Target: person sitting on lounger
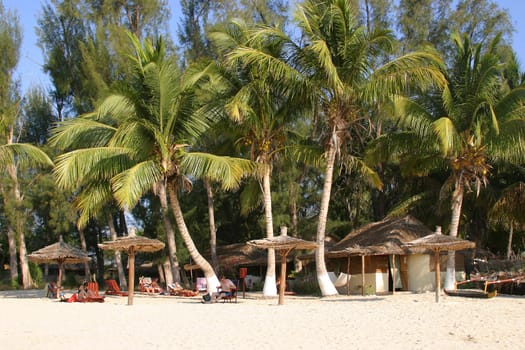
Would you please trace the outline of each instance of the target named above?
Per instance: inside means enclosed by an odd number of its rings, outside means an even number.
[[[53,281],[48,284],[48,291],[47,293],[48,297],[54,299],[58,297],[59,292],[60,292],[56,282]]]
[[[222,294],[226,296],[230,296],[232,292],[236,290],[237,288],[235,284],[229,279],[228,279],[223,275],[221,275],[220,280],[220,286],[218,286],[218,291],[211,296],[216,303],[221,296],[221,294]]]
[[[89,299],[90,297],[94,297],[95,296],[93,291],[89,290],[87,281],[85,281],[79,288],[79,289],[77,293],[77,301],[85,301]]]
[[[79,287],[76,293],[75,293],[70,297],[68,298],[64,296],[66,295],[61,295],[61,301],[66,302],[78,302],[76,301],[82,302],[87,300],[89,296],[93,296],[93,292],[88,289],[88,283],[89,282],[85,281]]]

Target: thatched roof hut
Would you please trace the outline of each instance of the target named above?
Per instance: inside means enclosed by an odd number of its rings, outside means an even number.
[[[347,280],[346,284],[347,292],[350,293],[351,283],[358,285],[363,295],[365,294],[365,285],[375,285],[376,291],[386,291],[391,288],[393,292],[400,284],[402,289],[406,289],[408,285],[406,269],[406,260],[399,257],[411,254],[419,254],[428,252],[425,248],[417,247],[408,247],[406,243],[425,236],[432,234],[431,230],[414,217],[408,215],[402,218],[396,217],[389,217],[377,222],[369,223],[354,230],[336,244],[326,249],[325,256],[336,266],[343,267],[347,275],[361,275],[360,282]],[[396,286],[389,287],[389,279],[391,279]]]
[[[350,233],[343,239],[327,250],[326,256],[332,258],[354,256],[383,255],[398,255],[422,252],[421,248],[408,248],[404,244],[417,239],[432,234],[432,231],[414,217],[408,215],[401,218],[385,218],[384,220],[367,224],[356,229]]]

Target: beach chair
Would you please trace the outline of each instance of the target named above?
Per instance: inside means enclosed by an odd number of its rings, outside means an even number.
[[[231,303],[232,301],[236,303],[237,303],[237,289],[231,289],[230,292],[220,292],[220,298],[223,302],[224,303],[227,301]]]
[[[96,282],[88,282],[88,290],[89,295],[85,302],[104,302],[104,296],[100,296],[99,294],[99,290],[98,283]]]
[[[107,280],[105,281],[107,290],[106,288],[105,294],[108,295],[124,296],[128,296],[128,292],[122,291],[116,281],[111,279],[112,280]]]
[[[195,290],[202,291],[206,291],[207,289],[207,282],[205,277],[198,277],[196,280],[195,286]]]

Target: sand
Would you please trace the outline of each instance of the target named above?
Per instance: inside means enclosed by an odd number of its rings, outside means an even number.
[[[76,349],[119,349],[321,349],[525,349],[525,297],[499,295],[491,299],[477,299],[443,296],[438,304],[433,293],[414,294],[405,292],[384,296],[342,296],[321,298],[315,297],[286,296],[284,305],[277,305],[276,298],[264,298],[258,293],[248,293],[245,298],[240,297],[237,304],[202,304],[200,297],[148,296],[136,295],[132,306],[127,306],[127,297],[107,296],[105,303],[63,303],[45,298],[45,290],[0,292],[0,349]]]

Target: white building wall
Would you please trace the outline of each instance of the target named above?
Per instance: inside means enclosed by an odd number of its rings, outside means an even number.
[[[429,267],[430,265],[430,255],[415,254],[407,256],[408,288],[409,291],[418,292],[422,292],[431,291],[435,290],[435,273],[430,271]]]

